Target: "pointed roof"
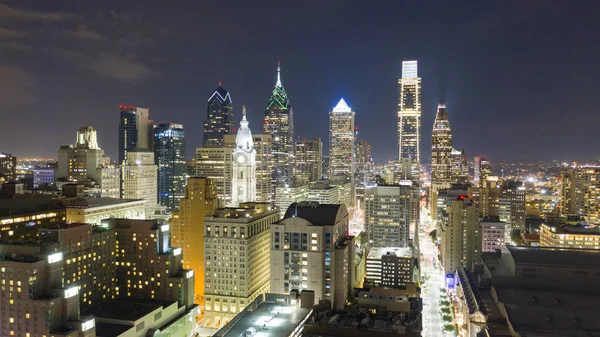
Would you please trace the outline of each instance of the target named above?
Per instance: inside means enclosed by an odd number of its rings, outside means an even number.
[[[221,86],[221,82],[218,82],[219,85],[215,90],[208,100],[209,103],[214,100],[217,100],[220,104],[230,105],[232,102],[229,92]]]
[[[246,118],[246,108],[243,104],[242,109],[243,116],[236,138],[236,149],[240,149],[250,153],[254,149],[253,144],[253,138],[249,127],[249,123]]]
[[[343,98],[341,98],[337,105],[333,108],[333,112],[350,112],[352,111]]]
[[[266,108],[267,111],[272,109],[285,110],[290,110],[291,108],[289,101],[289,99],[281,82],[281,70],[280,63],[278,60],[277,75],[277,81],[275,86],[273,89]]]

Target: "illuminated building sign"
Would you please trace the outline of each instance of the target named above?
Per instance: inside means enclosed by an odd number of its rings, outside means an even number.
[[[58,262],[63,260],[63,254],[62,252],[58,252],[56,253],[55,253],[48,255],[48,263],[50,264]]]

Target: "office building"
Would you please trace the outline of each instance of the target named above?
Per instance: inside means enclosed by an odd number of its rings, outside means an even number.
[[[467,155],[464,149],[460,150],[455,150],[457,149],[452,148],[451,155],[451,170],[452,180],[458,182],[466,182],[469,176],[469,167],[468,162]]]
[[[157,187],[158,191],[158,203],[170,210],[178,209],[179,199],[183,197],[185,185],[187,181],[187,174],[185,144],[185,135],[182,124],[160,123],[154,129],[154,159],[157,167],[158,183]]]
[[[525,228],[525,190],[520,181],[513,181],[509,180],[501,181],[497,176],[489,176],[484,180],[480,181],[480,187],[469,187],[469,194],[475,202],[479,210],[480,216],[484,216],[499,217],[500,220],[507,223],[506,230],[506,239],[509,237],[511,232],[517,230],[524,232]]]
[[[320,138],[308,139],[300,139],[296,141],[295,148],[295,162],[294,185],[307,185],[322,178],[322,143]]]
[[[472,270],[474,264],[478,262],[481,251],[481,245],[482,241],[477,208],[473,200],[466,196],[458,196],[447,209],[448,218],[446,222],[440,224],[441,234],[441,244],[440,248],[441,260],[446,275],[453,274],[461,267]]]
[[[340,204],[345,203],[347,200],[345,193],[348,192],[340,186],[334,186],[330,185],[330,181],[326,179],[322,179],[317,181],[310,185],[307,191],[306,198],[305,200],[299,200],[294,202],[305,201],[315,201],[321,204]]]
[[[7,181],[16,180],[16,173],[17,157],[14,157],[10,154],[4,153],[0,153],[0,182]]]
[[[289,294],[292,290],[301,291],[309,290],[314,292],[315,303],[322,300],[330,302],[330,308],[342,309],[354,287],[354,237],[348,235],[349,215],[345,205],[322,204],[310,202],[292,204],[287,210],[283,219],[271,225],[271,263],[270,268],[271,274],[270,287],[272,293],[281,294]]]
[[[256,153],[255,160],[256,194],[256,201],[261,202],[274,202],[274,197],[275,185],[273,179],[273,168],[274,166],[272,158],[272,139],[271,135],[261,134],[252,135],[254,145],[254,149]],[[230,148],[235,148],[237,135],[232,134],[224,136],[225,143],[225,147]]]
[[[322,160],[322,173],[324,177],[329,178],[329,156],[327,156],[323,155]]]
[[[356,167],[356,171],[366,171],[370,170],[373,165],[372,152],[372,147],[365,139],[360,139],[357,144]]]
[[[560,201],[561,209],[561,213],[565,215],[578,215],[582,216],[590,223],[596,223],[600,222],[600,202],[597,201],[600,199],[600,168],[596,167],[579,167],[565,171],[561,173],[561,187],[560,191],[561,197]]]
[[[399,94],[398,105],[398,132],[399,160],[406,159],[410,159],[411,163],[411,170],[414,177],[418,177],[420,170],[420,144],[421,122],[421,79],[418,75],[418,68],[417,61],[402,61],[402,78],[398,80],[398,90]]]
[[[540,227],[540,246],[545,247],[571,248],[578,249],[600,249],[600,227],[597,225],[584,225],[580,224],[572,225],[542,224]]]
[[[136,219],[143,220],[149,215],[145,200],[128,200],[103,197],[99,198],[77,198],[74,200],[69,200],[65,201],[66,211],[66,220],[67,224],[76,223],[86,223],[95,226],[107,226],[109,220],[114,218],[121,219]]]
[[[405,181],[400,185],[367,186],[365,190],[365,230],[367,234],[368,244],[372,247],[405,247],[408,245],[410,225],[411,225],[412,203],[413,194],[411,188],[412,186],[411,181]]]
[[[484,217],[480,219],[481,236],[482,240],[481,247],[481,252],[493,252],[500,249],[504,246],[505,240],[505,230],[507,225],[505,221],[501,221],[497,218],[493,217]]]
[[[197,177],[189,177],[185,195],[180,201],[180,206],[178,211],[173,212],[171,231],[171,245],[177,247],[182,247],[183,263],[184,268],[194,270],[196,275],[195,286],[195,302],[199,303],[204,294],[205,258],[204,236],[205,230],[205,226],[204,217],[213,215],[218,206],[218,202],[216,188],[213,182],[209,178]]]
[[[136,149],[147,150],[153,150],[153,143],[154,137],[153,128],[154,128],[152,120],[149,119],[149,109],[132,106],[120,105],[119,143],[119,163],[121,163],[127,159],[127,153]]]
[[[432,132],[431,151],[431,172],[430,201],[430,209],[433,215],[437,213],[437,194],[440,189],[448,188],[452,182],[452,169],[451,164],[452,142],[452,134],[445,104],[439,104],[437,110]]]
[[[353,177],[355,169],[355,137],[354,122],[355,114],[342,98],[329,114],[329,178],[339,175],[344,175],[348,178]]]
[[[193,271],[183,270],[178,249],[171,249],[168,244],[168,225],[162,226],[152,221],[128,220],[111,220],[107,227],[94,227],[88,224],[53,224],[40,228],[40,241],[15,242],[0,245],[0,250],[5,257],[0,263],[0,276],[7,288],[0,296],[3,305],[15,307],[6,311],[15,315],[3,315],[0,327],[2,336],[145,336],[150,329],[155,333],[190,334],[193,327],[193,319],[198,312],[193,303]],[[135,320],[131,317],[142,313],[146,313]]]
[[[236,145],[233,154],[232,189],[232,198],[231,205],[235,207],[240,204],[249,202],[256,201],[256,150],[254,149],[253,138],[249,127],[249,123],[246,118],[246,110],[244,105],[242,111],[243,117],[236,138]]]
[[[224,147],[224,136],[233,133],[234,119],[232,100],[228,91],[221,86],[221,82],[219,82],[218,86],[209,98],[207,106],[207,116],[204,124],[203,143],[203,147],[207,148],[212,147]]]
[[[308,190],[309,188],[306,184],[301,186],[297,186],[287,187],[285,186],[276,188],[276,193],[275,204],[280,210],[282,218],[283,217],[289,206],[293,204],[308,200]]]
[[[37,167],[32,169],[33,183],[32,187],[35,189],[41,186],[47,186],[54,183],[55,168],[43,168]]]
[[[147,150],[128,151],[127,157],[122,167],[122,199],[144,200],[145,204],[146,214],[151,214],[153,209],[157,203],[157,167],[154,160],[154,152]]]
[[[281,81],[281,69],[280,64],[278,61],[277,74],[277,80],[265,109],[264,134],[272,135],[273,147],[272,145],[274,168],[274,182],[279,186],[291,183],[292,166],[294,162],[293,158],[294,152],[294,131],[293,110]]]
[[[43,225],[51,224],[65,221],[66,217],[66,210],[64,204],[55,197],[48,195],[12,195],[0,196],[0,203],[2,206],[0,209],[0,241],[25,240],[36,240],[38,235],[38,228]]]
[[[491,174],[491,164],[488,160],[486,156],[475,156],[474,159],[474,182],[473,180],[475,186],[481,186],[482,182],[484,182]]]
[[[232,190],[231,188],[233,169],[233,148],[197,148],[195,153],[196,171],[196,176],[209,178],[213,181],[216,187],[218,199],[222,201],[224,205],[230,205],[231,201]]]
[[[379,247],[370,249],[366,261],[366,278],[365,282],[371,287],[383,287],[396,288],[405,286],[410,283],[416,283],[418,280],[418,271],[416,268],[415,258],[410,247],[405,247],[401,248],[395,247]]]
[[[266,294],[269,290],[270,268],[270,225],[279,219],[279,210],[268,203],[244,203],[235,208],[225,208],[217,209],[214,215],[205,217],[205,234],[204,238],[205,254],[205,282],[204,297],[205,305],[204,318],[206,326],[217,327],[224,325],[233,318],[256,298],[262,294]]]
[[[121,172],[119,167],[110,163],[110,158],[106,157],[103,150],[98,146],[97,133],[93,127],[89,126],[84,126],[79,129],[77,133],[77,143],[74,145],[64,145],[59,148],[57,167],[54,177],[62,182],[74,182],[84,184],[89,187],[98,187],[101,197],[120,198],[120,176]]]

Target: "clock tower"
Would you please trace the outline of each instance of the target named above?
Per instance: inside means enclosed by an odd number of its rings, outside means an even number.
[[[246,109],[244,105],[242,108],[243,116],[236,138],[236,143],[233,155],[232,201],[232,206],[237,206],[241,203],[255,201],[256,197],[256,178],[255,174],[256,164],[256,152],[254,148],[252,135],[249,127],[249,123],[246,118]]]

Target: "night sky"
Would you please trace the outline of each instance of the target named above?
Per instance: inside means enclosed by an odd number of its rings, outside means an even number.
[[[422,162],[429,162],[430,134],[438,101],[447,101],[455,148],[465,148],[469,156],[487,154],[493,162],[525,160],[576,160],[599,157],[600,126],[600,1],[566,1],[479,1],[339,1],[270,1],[143,1],[15,0],[0,3],[0,151],[20,156],[57,156],[58,146],[75,142],[76,129],[87,124],[97,128],[100,147],[116,160],[120,104],[148,107],[153,121],[183,123],[187,136],[188,158],[202,141],[202,125],[206,116],[206,101],[220,80],[231,94],[237,121],[241,116],[241,105],[246,103],[252,132],[261,133],[264,110],[275,81],[277,60],[281,60],[283,83],[293,105],[297,137],[321,137],[328,148],[328,113],[342,96],[355,111],[360,136],[372,144],[377,163],[397,156],[397,80],[401,75],[401,60],[418,59],[423,88]]]

